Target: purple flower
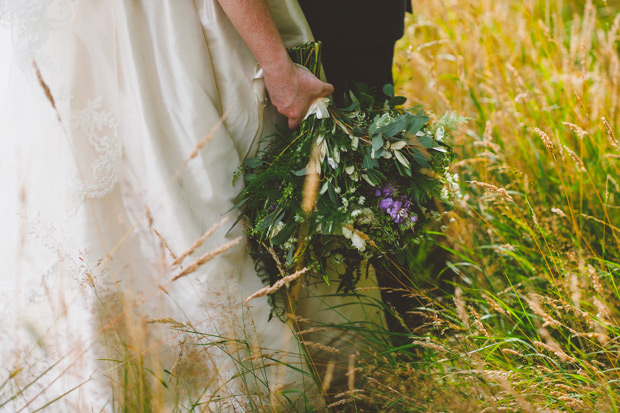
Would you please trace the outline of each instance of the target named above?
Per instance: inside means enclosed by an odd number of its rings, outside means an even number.
[[[387,197],[392,197],[397,189],[391,184],[389,183],[387,184],[386,184],[382,187],[377,187],[375,190],[374,195],[378,197],[382,196]]]
[[[387,208],[386,211],[390,216],[395,223],[398,218],[398,215],[400,210],[402,206],[402,202],[397,200],[393,202],[391,207]]]
[[[412,223],[414,223],[418,221],[418,217],[416,215],[412,215],[414,216],[410,216],[412,217],[410,218]]]
[[[379,208],[389,211],[389,209],[393,207],[394,203],[394,200],[391,198],[383,198],[379,203]]]
[[[385,196],[392,196],[394,193],[396,189],[393,185],[388,183],[389,184],[384,185],[384,186],[382,189],[382,195]]]

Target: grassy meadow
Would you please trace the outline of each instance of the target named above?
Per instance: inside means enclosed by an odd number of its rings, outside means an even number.
[[[620,129],[620,4],[611,1],[513,0],[415,0],[413,16],[408,16],[405,36],[397,45],[395,60],[396,91],[412,104],[422,104],[435,121],[448,112],[469,118],[455,135],[456,158],[451,171],[459,175],[462,199],[446,220],[420,248],[418,259],[409,264],[409,273],[394,281],[398,298],[390,310],[397,327],[393,333],[365,330],[353,324],[339,327],[354,330],[370,344],[360,358],[349,357],[346,383],[338,391],[329,388],[333,365],[311,378],[325,389],[329,411],[441,412],[556,411],[612,412],[620,410]],[[102,308],[100,332],[107,351],[105,376],[115,397],[105,411],[209,411],[211,405],[202,402],[213,388],[213,400],[225,385],[215,381],[208,387],[199,379],[206,369],[223,367],[205,362],[207,346],[219,346],[241,371],[246,362],[273,364],[275,359],[263,360],[249,340],[215,340],[175,319],[132,321],[136,298],[119,296],[111,300],[119,309]],[[32,371],[32,377],[21,379],[28,366],[17,363],[8,377],[0,377],[0,411],[16,405],[23,411],[62,411],[55,408],[69,392],[45,401],[26,395],[48,371]],[[172,373],[150,357],[147,324],[189,335],[179,344]],[[229,411],[279,411],[281,404],[255,397],[246,410],[231,402]],[[98,301],[104,301],[90,275],[84,289],[92,288]],[[168,246],[162,238],[162,256]]]
[[[470,119],[456,140],[457,157],[453,171],[460,176],[463,198],[450,224],[438,231],[435,244],[427,246],[428,255],[418,263],[410,292],[413,307],[403,321],[413,335],[400,346],[378,353],[374,363],[364,367],[368,380],[358,398],[373,411],[616,411],[620,409],[620,294],[618,287],[620,264],[620,164],[619,97],[620,77],[618,5],[610,1],[488,0],[432,0],[414,3],[415,13],[396,52],[396,89],[414,103],[422,104],[437,117],[451,110]]]

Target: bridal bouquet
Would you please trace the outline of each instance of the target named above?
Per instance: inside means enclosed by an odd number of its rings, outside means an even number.
[[[281,131],[276,135],[263,140],[255,157],[246,160],[240,174],[245,182],[245,188],[238,198],[237,206],[248,221],[247,231],[255,259],[264,266],[265,281],[274,283],[279,277],[303,266],[308,266],[315,274],[324,275],[328,266],[339,269],[340,288],[346,291],[354,288],[366,260],[407,253],[419,242],[428,223],[439,220],[443,212],[449,210],[458,188],[456,177],[447,173],[452,157],[452,149],[446,141],[450,122],[431,124],[421,108],[401,109],[406,99],[394,95],[394,88],[388,84],[383,91],[390,98],[378,105],[372,97],[362,91],[350,94],[350,106],[340,109],[319,105],[315,113],[308,116],[297,131]],[[292,50],[293,57],[317,73],[320,63],[318,44],[308,44]]]

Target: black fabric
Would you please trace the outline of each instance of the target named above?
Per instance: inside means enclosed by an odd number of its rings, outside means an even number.
[[[370,44],[361,48],[342,48],[332,47],[328,44],[323,46],[323,65],[328,82],[334,85],[335,90],[333,95],[337,106],[342,106],[344,102],[343,95],[349,90],[353,88],[355,83],[361,83],[369,87],[369,91],[378,99],[382,100],[384,96],[382,92],[384,84],[393,84],[392,65],[394,50],[394,41],[378,44]]]
[[[335,88],[334,97],[338,106],[344,103],[342,97],[355,83],[363,83],[373,88],[377,99],[383,99],[382,89],[385,84],[393,82],[392,67],[394,44],[404,33],[404,13],[411,8],[411,0],[299,0],[315,39],[323,42],[323,65],[327,79]]]
[[[313,32],[315,39],[338,47],[342,47],[375,43],[382,43],[399,39],[404,34],[404,15],[406,10],[410,10],[411,4],[409,0],[298,0]]]

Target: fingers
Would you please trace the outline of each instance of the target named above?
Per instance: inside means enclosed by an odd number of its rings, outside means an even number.
[[[305,104],[299,106],[299,112],[295,111],[288,117],[288,125],[290,129],[297,129],[301,123],[312,103],[318,98],[326,97],[332,94],[334,90],[333,85],[321,81],[315,78],[316,80],[312,86],[315,86],[311,89],[306,91],[307,93],[305,97]]]

